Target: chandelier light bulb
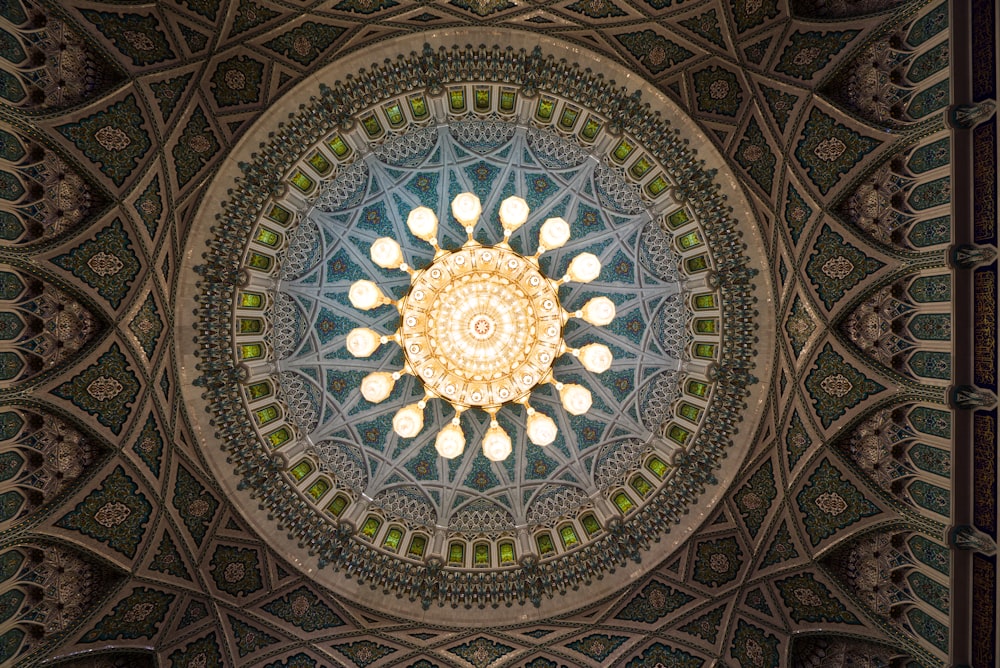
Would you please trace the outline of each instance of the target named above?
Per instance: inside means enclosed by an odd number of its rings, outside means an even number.
[[[532,443],[539,446],[546,446],[552,443],[555,439],[558,433],[557,427],[553,419],[546,414],[535,411],[527,418],[526,425],[527,436]]]
[[[381,344],[381,338],[378,333],[368,328],[355,328],[350,331],[346,338],[346,346],[348,350],[353,356],[361,358],[367,358],[378,349]]]
[[[361,384],[361,393],[366,400],[372,403],[378,403],[388,398],[392,391],[395,383],[393,374],[386,372],[372,372],[363,378]]]
[[[606,345],[597,343],[592,343],[584,346],[579,350],[579,357],[580,361],[586,370],[595,373],[603,373],[609,369],[613,360],[613,356],[610,350]]]
[[[416,237],[424,241],[429,242],[436,237],[438,224],[438,219],[434,211],[427,207],[422,206],[411,210],[407,218],[407,226],[411,233]]]
[[[546,220],[541,227],[539,233],[539,244],[546,250],[552,250],[560,248],[570,239],[570,226],[562,217],[554,217]]]
[[[440,456],[447,459],[452,459],[462,454],[466,443],[466,439],[464,433],[459,424],[454,421],[440,430],[435,441],[435,448]]]
[[[599,326],[605,326],[611,323],[614,319],[616,315],[616,308],[614,303],[611,299],[602,296],[593,298],[587,301],[577,316],[592,325]]]
[[[369,280],[359,280],[354,282],[349,290],[349,300],[354,307],[363,310],[371,310],[387,302],[388,300],[375,283]]]
[[[498,214],[502,225],[505,231],[512,233],[524,224],[527,220],[530,209],[526,201],[522,198],[515,196],[510,196],[503,200],[500,206]]]
[[[586,387],[576,384],[564,384],[562,388],[559,392],[561,401],[564,408],[567,412],[573,415],[583,415],[589,410],[592,404],[592,396],[590,391]]]
[[[370,249],[370,255],[373,262],[380,267],[387,269],[398,269],[404,262],[404,258],[401,247],[394,239],[387,237],[381,237],[374,242]]]
[[[465,192],[458,195],[454,198],[451,205],[452,213],[456,220],[465,227],[475,226],[481,214],[482,210],[481,204],[479,198],[473,193]]]
[[[423,410],[418,404],[414,403],[406,406],[402,408],[394,415],[392,423],[394,432],[401,437],[406,438],[412,438],[418,435],[423,427],[424,421]]]
[[[580,283],[589,283],[599,276],[601,269],[601,265],[600,261],[594,254],[585,252],[577,255],[571,262],[568,268],[566,276],[572,281]]]
[[[482,443],[482,447],[484,456],[491,461],[497,462],[505,460],[512,451],[512,444],[510,436],[500,427],[498,423],[494,420],[491,427],[486,431]]]

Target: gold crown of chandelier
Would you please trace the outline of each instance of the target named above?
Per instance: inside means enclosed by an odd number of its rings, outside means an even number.
[[[568,348],[562,337],[563,325],[573,316],[596,326],[608,325],[615,316],[615,304],[606,297],[593,297],[579,310],[570,314],[559,305],[558,288],[569,281],[587,283],[597,278],[602,267],[597,256],[586,252],[575,255],[562,279],[553,280],[540,273],[538,258],[546,251],[560,248],[570,239],[570,227],[563,218],[549,218],[541,225],[536,255],[521,256],[508,245],[511,234],[526,222],[530,210],[524,199],[514,196],[504,199],[498,212],[505,238],[495,246],[483,246],[472,237],[482,210],[479,198],[470,192],[456,195],[451,205],[453,217],[463,225],[469,239],[457,250],[442,249],[437,242],[438,216],[423,205],[410,211],[406,224],[413,235],[434,247],[434,259],[426,269],[416,270],[406,264],[400,245],[390,237],[378,238],[369,249],[372,261],[380,267],[408,272],[411,283],[406,295],[397,302],[387,297],[372,280],[358,280],[350,286],[349,299],[354,307],[365,310],[392,303],[400,313],[400,327],[391,335],[382,335],[368,328],[356,328],[347,334],[346,347],[353,356],[365,359],[390,340],[401,345],[406,363],[399,372],[371,372],[360,382],[363,397],[374,404],[386,399],[403,373],[418,377],[426,393],[422,400],[399,409],[393,419],[393,430],[403,438],[414,438],[422,429],[427,401],[435,397],[451,404],[457,414],[438,434],[434,445],[441,456],[450,459],[463,453],[466,439],[460,424],[460,413],[475,406],[489,413],[492,422],[482,441],[483,454],[492,461],[502,461],[511,453],[511,439],[495,418],[503,403],[523,403],[527,413],[526,433],[531,442],[542,447],[553,442],[558,432],[553,418],[529,406],[530,391],[542,384],[553,384],[566,411],[576,416],[588,412],[592,402],[591,392],[582,385],[556,381],[551,370],[556,358],[566,353],[574,354],[588,371],[602,374],[614,360],[608,346],[594,342],[578,349]]]

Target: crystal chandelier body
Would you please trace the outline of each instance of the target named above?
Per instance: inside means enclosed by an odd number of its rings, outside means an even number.
[[[409,272],[412,281],[406,295],[397,302],[387,298],[373,282],[363,279],[352,284],[349,296],[353,306],[365,310],[392,303],[400,312],[400,326],[393,335],[382,335],[368,328],[356,328],[347,335],[346,346],[355,357],[368,357],[391,339],[403,348],[405,367],[398,372],[371,372],[361,382],[362,395],[373,404],[387,399],[402,374],[412,374],[422,382],[425,398],[400,409],[393,418],[393,429],[400,437],[413,438],[423,429],[423,412],[429,399],[440,398],[453,406],[457,414],[438,434],[435,445],[439,455],[450,459],[462,453],[466,442],[459,415],[466,410],[479,407],[493,418],[481,444],[486,458],[500,462],[511,453],[511,439],[495,418],[504,403],[522,403],[527,410],[527,438],[540,447],[554,442],[558,430],[553,419],[529,406],[530,392],[545,382],[554,386],[566,411],[577,416],[589,411],[592,400],[590,391],[581,385],[560,383],[552,375],[553,362],[564,353],[574,354],[588,371],[600,373],[611,367],[612,353],[604,344],[592,343],[577,349],[568,349],[562,337],[563,327],[571,316],[599,326],[609,324],[615,315],[614,303],[604,296],[591,299],[578,311],[571,313],[561,308],[558,287],[567,281],[590,282],[600,275],[600,260],[590,253],[580,253],[570,262],[566,275],[557,281],[542,275],[537,259],[546,251],[562,247],[570,237],[569,225],[561,218],[550,218],[541,225],[537,254],[528,257],[513,250],[507,243],[512,233],[527,221],[529,205],[519,197],[509,197],[501,203],[499,215],[505,239],[494,246],[483,246],[472,237],[481,211],[480,199],[472,193],[461,193],[452,202],[452,215],[464,226],[469,240],[457,250],[444,250],[437,245],[437,215],[426,206],[411,210],[406,223],[411,233],[431,245],[436,253],[430,266],[416,271],[406,264],[399,244],[388,236],[376,240],[371,247],[372,261],[382,267]]]

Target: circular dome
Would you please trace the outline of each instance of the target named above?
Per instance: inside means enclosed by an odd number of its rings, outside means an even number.
[[[765,255],[746,200],[701,132],[675,105],[623,70],[558,42],[515,33],[501,36],[512,48],[450,48],[452,42],[501,40],[500,34],[455,32],[436,36],[422,54],[404,55],[408,42],[385,42],[381,52],[331,65],[328,72],[293,93],[280,125],[277,112],[262,119],[235,151],[231,169],[219,174],[202,207],[217,224],[189,238],[186,263],[199,277],[184,287],[190,319],[179,324],[196,348],[180,347],[189,400],[209,409],[194,426],[209,461],[245,516],[293,563],[348,597],[367,601],[370,585],[396,591],[395,612],[463,623],[456,606],[507,604],[490,614],[513,620],[570,609],[605,595],[666,557],[706,517],[744,458],[749,439],[735,434],[752,432],[768,389],[752,375],[754,365],[770,365],[769,352],[757,353],[758,322],[770,324],[770,302],[759,302],[755,262]],[[419,379],[395,373],[407,364],[437,396],[466,392],[460,427],[477,441],[509,437],[510,457],[490,462],[477,447],[446,460],[434,448],[435,436],[455,414],[440,400],[429,400],[424,419],[436,428],[393,433],[393,414],[425,396]],[[502,200],[513,195],[525,199],[528,217],[503,248],[500,224],[477,226],[476,241],[491,248],[461,248],[467,230],[448,205],[461,192],[474,192],[482,202],[482,220],[500,221]],[[421,206],[437,215],[441,255],[409,233],[406,215]],[[358,360],[348,350],[348,333],[364,330],[386,339],[398,329],[400,346],[373,346],[370,357]],[[349,287],[371,279],[394,301],[363,311],[350,306]],[[594,269],[594,281],[556,286],[547,278]],[[492,420],[484,408],[530,396],[533,407],[510,404]],[[560,247],[528,261],[541,235]],[[384,267],[402,262],[419,271],[412,286],[407,275]],[[560,339],[587,354],[558,356]],[[560,307],[579,316],[560,328]],[[552,217],[565,220],[571,235],[548,224]],[[550,371],[560,384],[535,386]],[[670,120],[639,100],[638,91]],[[371,246],[389,236],[395,245]]]

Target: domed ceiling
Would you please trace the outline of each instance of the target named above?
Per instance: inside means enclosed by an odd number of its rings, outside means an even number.
[[[1,3],[0,264],[0,661],[3,665],[316,667],[321,666],[891,666],[996,665],[996,233],[995,8],[988,2],[741,0],[477,2],[201,0],[140,4]],[[391,339],[407,322],[390,303],[361,311],[348,296],[352,283],[371,279],[392,301],[410,297],[411,276],[379,265],[369,248],[382,236],[397,240],[415,282],[434,259],[533,264],[542,224],[555,216],[568,222],[569,240],[539,255],[537,276],[561,279],[574,256],[591,252],[602,264],[598,276],[486,314],[493,326],[556,307],[569,317],[550,334],[571,349],[551,361],[553,377],[524,395],[533,410],[553,418],[558,436],[543,447],[527,436],[528,404],[506,402],[494,417],[513,442],[510,457],[493,462],[480,449],[492,416],[478,407],[461,412],[466,449],[452,460],[438,456],[434,437],[456,414],[414,355]],[[439,217],[436,238],[446,255],[412,235],[407,215],[422,205]],[[506,250],[498,209],[513,194],[531,209]],[[469,235],[448,206],[461,191],[478,195],[484,211]],[[393,415],[424,398],[423,427],[410,439],[393,432]],[[359,388],[367,374],[402,371],[383,402],[365,400]],[[354,356],[348,334],[361,327],[387,337],[369,357]],[[615,318],[601,327],[581,317],[585,303],[599,297],[615,303]],[[606,345],[613,361],[599,374],[572,348]],[[559,387],[585,386],[593,402],[568,412]]]

